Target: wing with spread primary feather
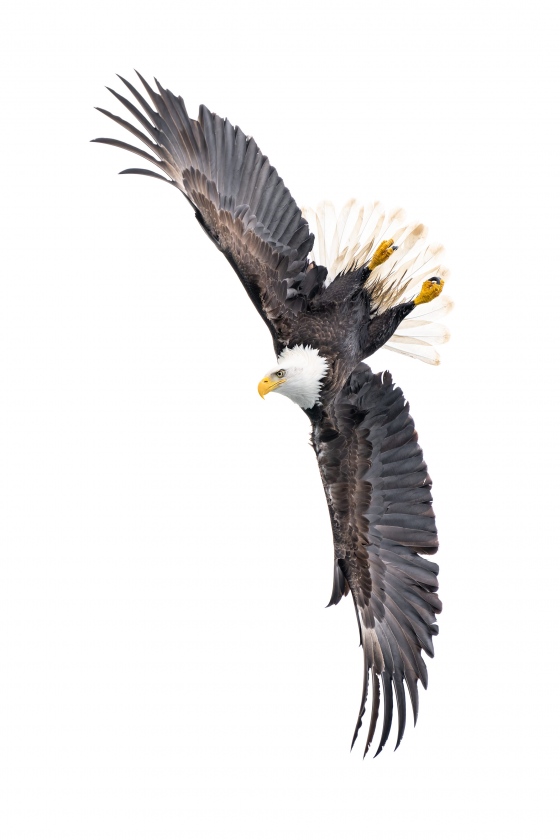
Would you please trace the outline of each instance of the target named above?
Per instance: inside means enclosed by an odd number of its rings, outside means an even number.
[[[378,754],[387,742],[393,715],[393,692],[397,700],[398,722],[397,748],[403,736],[406,718],[405,682],[409,691],[415,722],[418,711],[417,680],[427,687],[427,672],[422,653],[433,656],[432,636],[437,633],[436,616],[442,609],[437,593],[438,566],[420,555],[435,553],[439,545],[432,506],[431,482],[406,401],[400,389],[394,386],[389,373],[374,374],[366,364],[359,364],[337,399],[326,408],[322,419],[314,424],[312,436],[331,516],[335,554],[334,582],[331,604],[337,603],[349,590],[353,597],[364,654],[364,681],[359,715],[352,743],[356,740],[365,710],[370,678],[373,686],[372,709],[364,756],[372,743],[380,708],[382,683],[384,712]]]
[[[176,96],[156,82],[157,92],[139,76],[152,105],[127,80],[121,79],[142,110],[119,93],[108,89],[133,116],[142,129],[103,109],[98,109],[120,126],[125,128],[146,146],[149,152],[116,139],[98,138],[94,141],[112,145],[135,153],[161,169],[167,177],[145,169],[126,169],[125,173],[150,175],[175,185],[186,197],[195,210],[197,220],[235,269],[249,295],[275,338],[279,335],[288,335],[294,319],[321,288],[327,273],[326,269],[309,262],[308,255],[313,246],[313,236],[299,208],[276,171],[259,149],[253,138],[247,136],[237,127],[201,106],[197,121],[189,117],[182,98]]]

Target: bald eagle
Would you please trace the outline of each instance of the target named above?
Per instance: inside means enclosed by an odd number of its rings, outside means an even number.
[[[418,712],[418,681],[427,686],[427,673],[422,651],[432,657],[436,615],[440,610],[436,564],[422,556],[435,554],[438,544],[429,477],[407,402],[387,371],[376,375],[364,361],[383,346],[437,364],[438,358],[431,345],[446,340],[447,332],[430,319],[446,312],[451,304],[441,295],[447,271],[437,264],[440,247],[425,245],[425,226],[403,223],[402,210],[386,214],[378,204],[364,208],[350,201],[338,217],[328,203],[304,214],[253,138],[201,105],[197,121],[189,117],[183,101],[155,81],[155,90],[139,75],[150,102],[131,83],[122,79],[133,100],[109,89],[136,120],[137,126],[103,109],[98,109],[144,144],[148,151],[112,138],[94,140],[131,151],[158,167],[164,174],[136,167],[124,171],[159,178],[180,190],[194,210],[198,223],[229,261],[272,336],[277,361],[257,385],[261,397],[273,391],[288,397],[307,414],[330,515],[334,545],[334,578],[330,606],[352,594],[364,656],[363,690],[352,745],[362,724],[370,681],[373,696],[364,756],[372,743],[383,697],[382,729],[376,755],[384,748],[391,729],[394,695],[398,714],[397,748],[402,740],[406,719],[405,683],[408,689],[415,723]],[[317,240],[310,231],[310,220],[316,228]]]

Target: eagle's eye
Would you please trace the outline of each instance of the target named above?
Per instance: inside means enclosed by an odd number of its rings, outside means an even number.
[[[276,378],[283,378],[285,375],[285,370],[281,369],[282,370],[277,371],[275,375],[278,377]]]

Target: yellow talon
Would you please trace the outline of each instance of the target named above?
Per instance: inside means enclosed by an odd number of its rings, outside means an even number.
[[[420,292],[414,300],[414,304],[417,305],[430,302],[435,298],[439,296],[443,289],[444,283],[443,279],[434,277],[424,281]]]
[[[371,271],[378,266],[385,262],[392,254],[396,248],[393,248],[394,239],[390,239],[381,242],[368,264],[367,268]]]

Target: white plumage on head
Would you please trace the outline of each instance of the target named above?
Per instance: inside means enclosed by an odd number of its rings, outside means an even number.
[[[309,409],[318,403],[323,380],[328,371],[328,362],[316,349],[309,346],[297,345],[291,348],[285,348],[279,356],[277,366],[268,376],[274,375],[279,370],[285,370],[285,382],[275,390],[288,397],[299,406],[304,409]]]

